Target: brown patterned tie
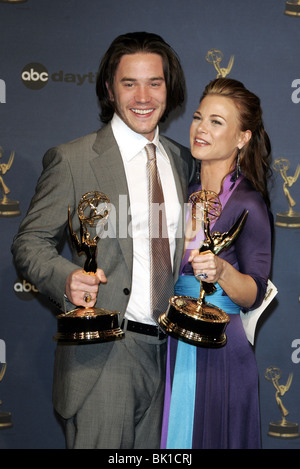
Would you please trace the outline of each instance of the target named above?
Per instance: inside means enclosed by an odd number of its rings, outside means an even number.
[[[150,248],[150,281],[151,303],[152,317],[157,322],[158,318],[161,313],[166,311],[168,305],[169,299],[173,294],[173,279],[170,255],[170,250],[165,209],[164,198],[156,163],[156,148],[154,144],[149,144],[145,147],[148,159],[147,163],[149,198],[149,226]]]

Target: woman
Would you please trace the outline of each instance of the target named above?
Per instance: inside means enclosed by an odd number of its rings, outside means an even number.
[[[218,193],[222,206],[222,213],[211,227],[212,232],[217,231],[224,233],[230,229],[244,210],[248,209],[248,217],[243,229],[233,244],[217,256],[210,252],[199,255],[199,249],[203,233],[199,232],[185,251],[180,276],[175,289],[176,294],[199,298],[200,284],[197,275],[216,286],[217,290],[207,298],[208,302],[226,311],[231,319],[226,330],[227,344],[220,348],[210,348],[200,347],[169,337],[167,379],[162,437],[162,448],[244,449],[260,447],[260,426],[258,392],[258,375],[254,352],[246,337],[240,316],[240,310],[246,312],[259,306],[264,297],[271,264],[271,243],[272,217],[269,211],[269,199],[267,181],[271,173],[270,166],[271,145],[267,134],[264,129],[259,98],[247,90],[242,83],[232,79],[221,78],[212,81],[205,89],[198,109],[194,114],[190,130],[191,152],[195,159],[201,161],[201,185],[192,187],[191,192],[202,189]]]

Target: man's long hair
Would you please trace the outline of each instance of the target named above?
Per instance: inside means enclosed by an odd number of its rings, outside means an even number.
[[[167,91],[167,100],[166,109],[161,119],[161,123],[165,120],[171,111],[183,104],[185,97],[185,77],[178,57],[174,50],[159,36],[153,33],[141,32],[135,32],[121,35],[114,40],[105,54],[100,64],[97,76],[96,87],[96,92],[101,110],[100,114],[100,118],[103,123],[108,123],[112,118],[115,111],[114,103],[110,99],[107,86],[113,90],[113,84],[116,71],[122,57],[127,54],[144,53],[151,53],[158,54],[162,57],[163,63],[164,75]]]

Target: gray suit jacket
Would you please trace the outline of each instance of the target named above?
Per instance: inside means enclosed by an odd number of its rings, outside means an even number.
[[[103,269],[108,279],[107,284],[100,284],[97,306],[120,312],[120,322],[124,315],[130,294],[133,256],[132,238],[123,234],[124,226],[119,223],[120,217],[130,222],[128,215],[129,197],[125,173],[120,153],[109,124],[99,131],[49,150],[44,156],[43,165],[44,169],[38,182],[36,191],[26,216],[21,225],[12,247],[15,263],[21,274],[35,285],[41,293],[49,297],[61,310],[72,309],[65,301],[64,294],[66,278],[74,269],[84,265],[85,256],[80,256],[72,247],[72,259],[67,259],[57,253],[58,246],[66,231],[68,204],[71,208],[73,229],[79,234],[79,222],[76,210],[82,195],[90,191],[96,190],[106,193],[115,209],[116,218],[109,222],[116,233],[98,241],[98,267]],[[55,408],[63,417],[68,418],[75,414],[101,373],[101,368],[113,343],[105,343],[80,346],[58,345],[56,353],[53,394]],[[161,136],[161,141],[169,156],[175,179],[179,200],[182,204],[187,201],[188,182],[192,173],[193,161],[187,149],[166,138]],[[177,277],[183,249],[183,232],[178,239],[174,264],[174,281]]]

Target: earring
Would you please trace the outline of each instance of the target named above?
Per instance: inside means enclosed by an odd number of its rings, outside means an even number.
[[[240,163],[240,149],[238,149],[236,163],[236,167],[234,172],[231,177],[230,181],[233,183],[230,188],[229,190],[231,191],[233,188],[236,182],[239,177],[241,172]]]
[[[196,163],[196,183],[199,185],[201,181],[201,163],[202,162],[198,161]]]

